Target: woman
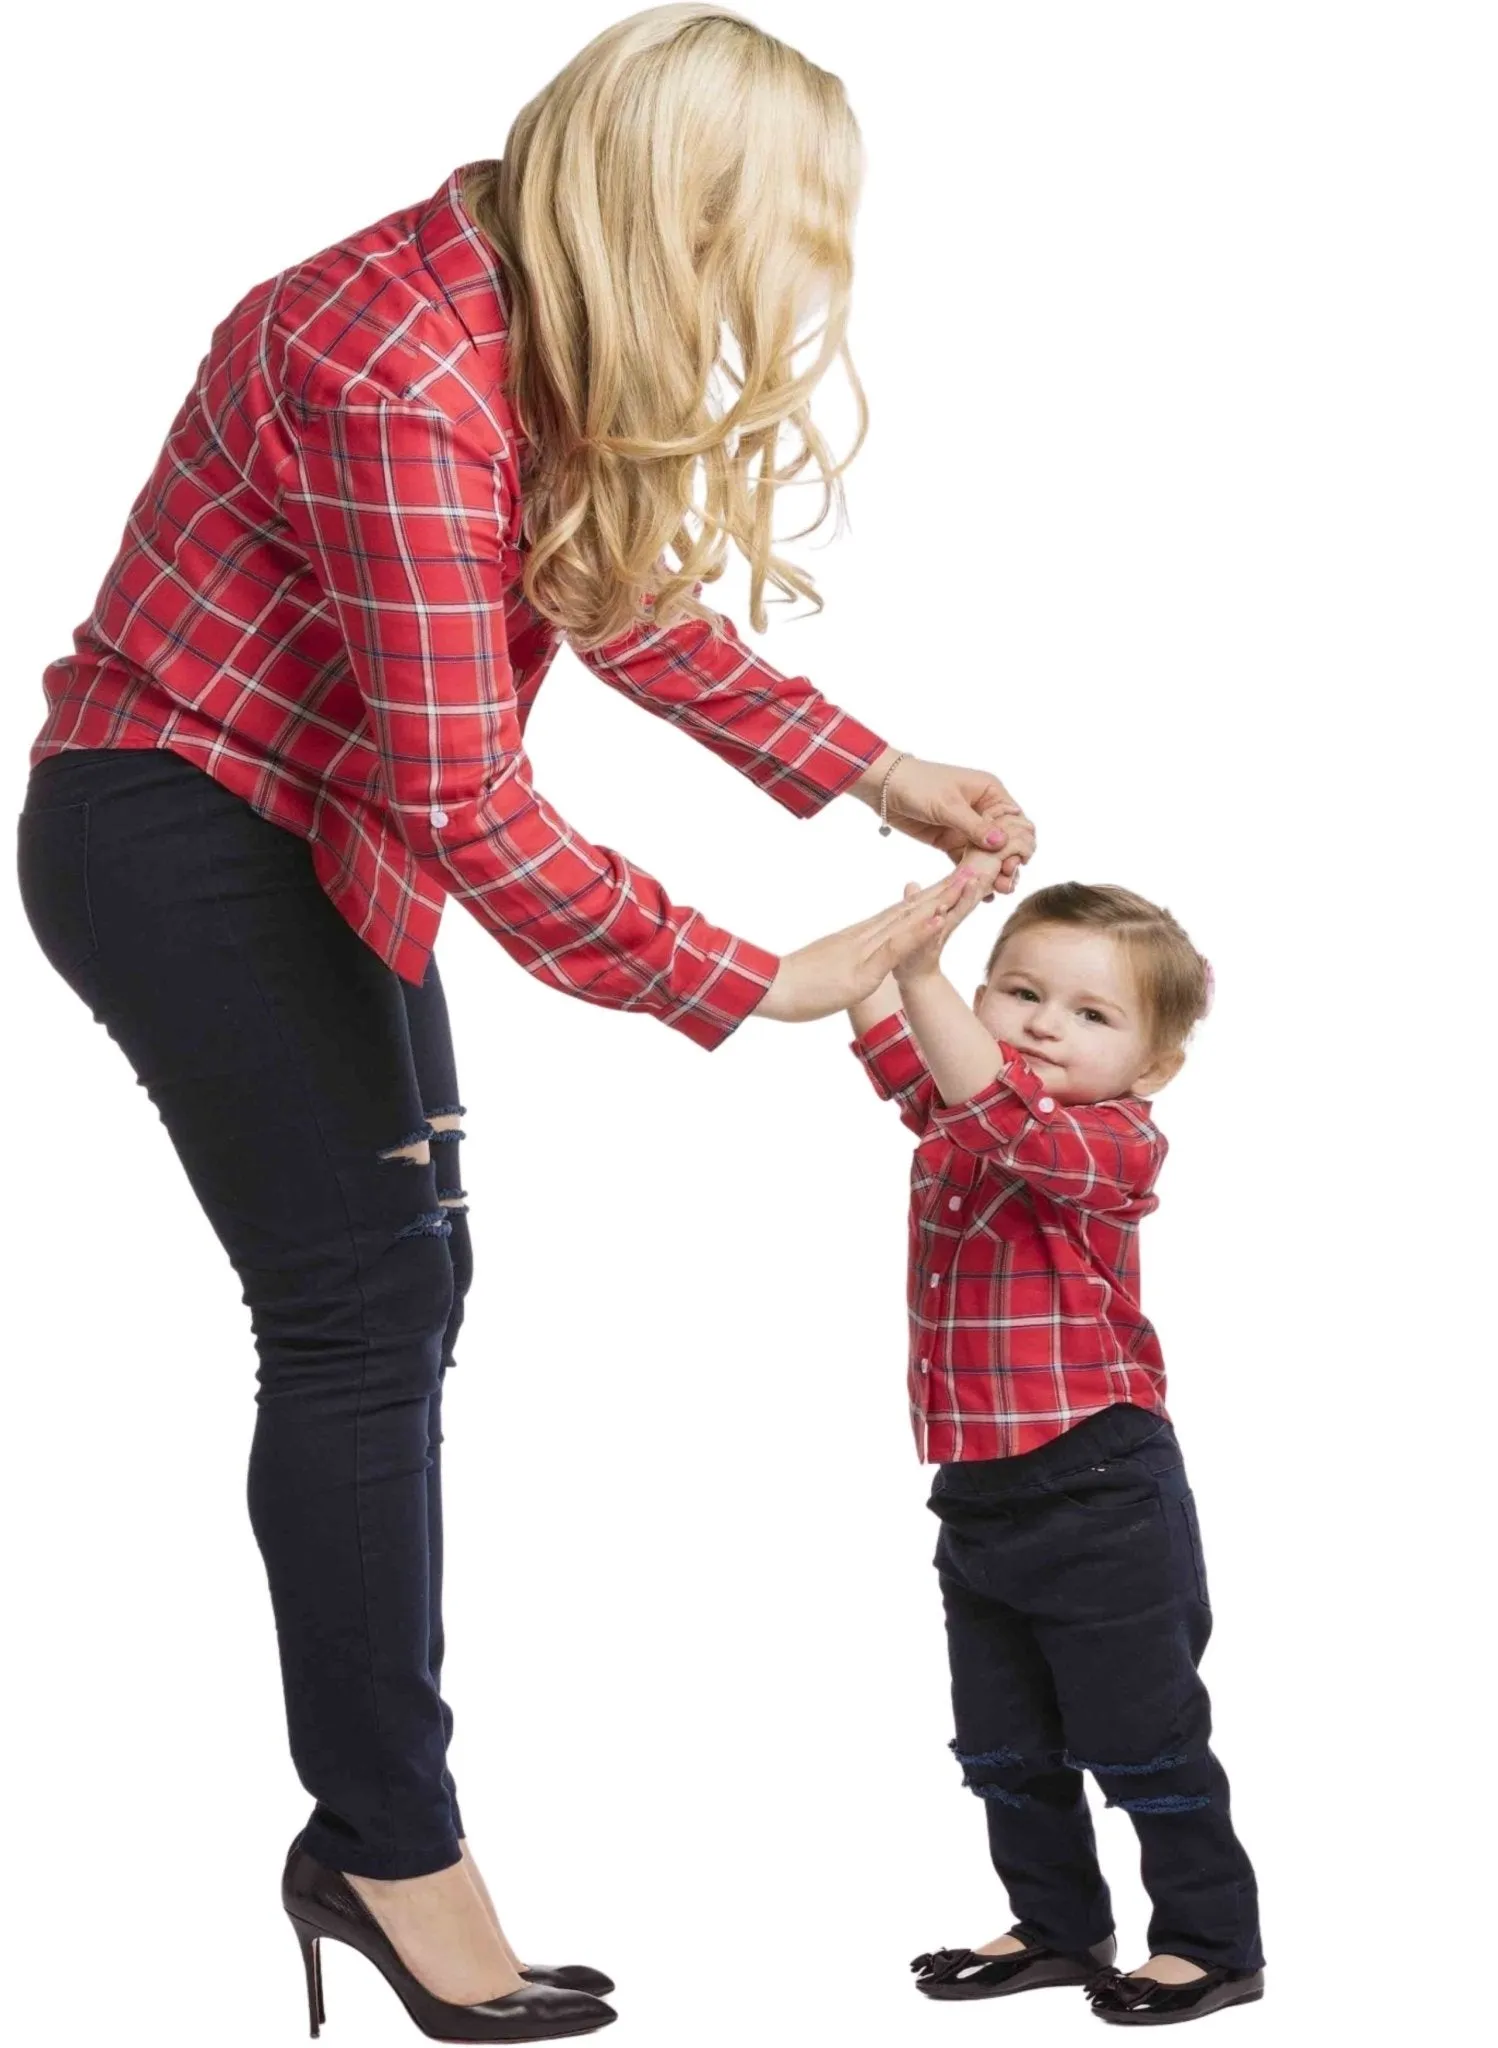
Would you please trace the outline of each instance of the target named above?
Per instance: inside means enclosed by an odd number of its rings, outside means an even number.
[[[820,468],[826,509],[841,486],[807,410],[812,387],[844,349],[860,146],[839,82],[743,21],[705,6],[668,6],[600,36],[518,117],[502,160],[454,171],[438,191],[252,290],[218,328],[71,656],[51,664],[19,843],[24,900],[42,950],[129,1056],[244,1287],[260,1361],[248,1500],[275,1607],[293,1760],[315,1806],[289,1857],[283,1895],[304,1948],[314,2034],[321,2011],[317,1937],[351,1940],[384,1969],[424,2032],[515,2041],[590,2030],[612,2018],[598,1972],[521,1967],[506,1943],[465,1839],[445,1758],[452,1717],[442,1698],[440,1402],[471,1272],[458,1152],[463,1112],[433,948],[444,899],[453,895],[535,976],[585,1001],[649,1013],[711,1049],[748,1017],[810,1020],[857,1002],[960,897],[960,877],[781,958],[675,904],[648,874],[570,827],[534,789],[522,735],[537,690],[562,636],[609,683],[692,734],[799,816],[852,792],[894,826],[1011,887],[1034,834],[994,777],[899,755],[801,679],[778,675],[699,602],[733,544],[749,559],[756,627],[765,589],[816,595],[770,542],[775,485]],[[711,409],[725,328],[739,355],[727,408]],[[820,351],[805,372],[792,363],[809,310],[821,307]]]

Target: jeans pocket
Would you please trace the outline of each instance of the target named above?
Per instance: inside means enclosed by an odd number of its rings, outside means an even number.
[[[1179,1505],[1185,1524],[1188,1544],[1193,1562],[1198,1593],[1203,1605],[1210,1605],[1199,1524],[1193,1494],[1189,1489],[1179,1496]]]
[[[1160,1489],[1153,1474],[1136,1464],[1124,1454],[1089,1467],[1059,1475],[1047,1488],[1052,1494],[1085,1513],[1102,1515],[1112,1511],[1131,1509],[1136,1511],[1160,1499]]]
[[[54,969],[69,983],[99,950],[88,887],[89,803],[23,810],[18,817],[17,840],[18,879],[23,908],[41,950]]]

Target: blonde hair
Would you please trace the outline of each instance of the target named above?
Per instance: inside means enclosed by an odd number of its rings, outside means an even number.
[[[1105,931],[1126,949],[1150,1026],[1151,1050],[1157,1053],[1181,1047],[1209,1006],[1210,966],[1169,911],[1122,887],[1069,882],[1048,886],[1025,898],[1007,919],[989,956],[984,978],[992,977],[1005,944],[1021,933],[1045,925]]]
[[[796,479],[821,483],[821,507],[797,539],[843,508],[841,476],[866,435],[867,408],[845,341],[852,273],[851,232],[862,173],[862,143],[840,81],[736,14],[706,4],[656,6],[608,29],[578,54],[515,118],[501,160],[467,167],[463,203],[499,256],[509,324],[508,393],[523,435],[525,597],[581,647],[603,644],[649,614],[665,625],[682,616],[716,619],[694,594],[722,574],[730,541],[750,563],[752,625],[765,627],[764,587],[822,606],[811,577],[775,553],[771,521],[776,491]],[[812,389],[840,358],[858,411],[854,445],[835,463],[809,415]],[[793,363],[804,293],[827,292],[816,360],[797,373]],[[731,390],[726,410],[711,410],[718,378]],[[724,358],[725,330],[737,347],[737,369]],[[788,426],[796,438],[782,460],[778,442]]]

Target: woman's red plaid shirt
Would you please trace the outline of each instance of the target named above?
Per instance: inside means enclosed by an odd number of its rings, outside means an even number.
[[[534,788],[523,733],[559,636],[520,596],[518,432],[504,396],[506,322],[495,253],[462,207],[459,169],[430,200],[395,213],[252,290],[218,327],[72,652],[45,670],[48,713],[31,758],[82,747],[168,748],[195,762],[277,824],[307,838],[319,880],[349,923],[403,978],[421,981],[447,897],[458,899],[535,976],[587,1001],[651,1013],[706,1047],[719,1043],[763,997],[778,958],[671,901],[651,875],[570,827]],[[800,678],[783,677],[746,648],[732,628],[687,621],[665,631],[642,627],[583,659],[598,676],[714,751],[796,815],[809,816],[854,781],[884,743]]]

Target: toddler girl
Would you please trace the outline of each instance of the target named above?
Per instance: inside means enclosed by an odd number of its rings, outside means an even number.
[[[946,1613],[958,1763],[986,1810],[992,1857],[1017,1919],[1011,1932],[977,1949],[941,1949],[915,1959],[918,1988],[934,2000],[991,1997],[1045,1985],[1085,1984],[1096,2014],[1120,2025],[1187,2020],[1263,1996],[1255,1876],[1230,1822],[1227,1778],[1209,1747],[1209,1699],[1196,1670],[1212,1625],[1193,1498],[1166,1407],[1161,1347],[1139,1303],[1137,1232],[1166,1149],[1149,1100],[1182,1067],[1186,1037],[1209,1005],[1210,969],[1170,913],[1121,888],[1063,884],[1031,894],[1005,923],[971,1008],[941,971],[941,947],[989,884],[979,874],[929,942],[850,1015],[870,1080],[916,1134],[910,1224],[910,1403],[920,1456],[938,1467],[930,1503],[942,1525],[936,1556]],[[1099,1870],[1082,1774],[1088,1771],[1136,1826],[1152,1912],[1149,1961],[1137,1972],[1117,1972],[1109,1891]]]

